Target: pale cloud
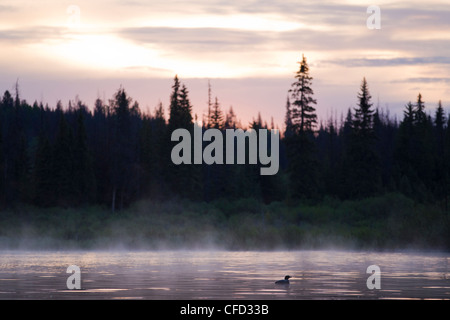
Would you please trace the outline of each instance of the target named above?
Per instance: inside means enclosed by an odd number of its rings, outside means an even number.
[[[337,60],[327,61],[326,62],[335,64],[344,65],[350,67],[380,67],[393,66],[416,65],[438,64],[441,65],[450,65],[450,57],[416,57],[412,58],[406,57],[398,57],[400,58],[384,59],[368,59],[364,58],[360,59],[341,59]]]
[[[392,81],[392,83],[450,83],[450,77],[435,78],[431,77],[424,77],[420,78],[410,78]]]

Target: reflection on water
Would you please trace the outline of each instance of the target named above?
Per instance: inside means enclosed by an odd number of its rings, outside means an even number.
[[[450,283],[449,254],[348,252],[341,251],[245,252],[211,251],[91,252],[58,252],[0,251],[0,299],[259,299],[450,299]],[[67,290],[66,280],[71,274],[65,273],[69,265],[78,265],[81,270],[82,290]],[[381,270],[381,289],[368,289],[366,283],[369,276],[366,272],[369,265],[378,265]],[[292,276],[289,286],[278,286],[273,283],[288,274]]]

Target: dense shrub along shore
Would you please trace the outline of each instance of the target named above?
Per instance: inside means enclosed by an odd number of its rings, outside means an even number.
[[[82,208],[39,208],[31,206],[20,206],[0,212],[0,249],[134,249],[138,250],[171,249],[273,250],[320,249],[336,248],[347,249],[395,250],[399,249],[450,250],[449,215],[439,206],[420,204],[400,194],[392,194],[359,200],[342,201],[330,198],[315,204],[278,202],[266,204],[251,198],[232,201],[220,199],[209,203],[178,199],[173,201],[140,201],[126,209],[112,214],[108,207],[90,206]]]

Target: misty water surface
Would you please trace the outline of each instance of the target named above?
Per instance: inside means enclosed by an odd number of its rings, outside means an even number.
[[[139,252],[117,251],[112,252],[86,251],[59,252],[55,251],[0,251],[0,299],[434,299],[450,299],[450,286],[449,253],[389,253],[330,251],[237,252],[221,251],[163,251]],[[81,290],[67,290],[66,279],[71,275],[65,272],[69,265],[78,265],[81,270]],[[375,264],[381,268],[381,289],[368,290],[366,282],[370,274],[366,273],[367,267]],[[273,281],[281,279],[288,274],[293,277],[289,287],[276,286]]]

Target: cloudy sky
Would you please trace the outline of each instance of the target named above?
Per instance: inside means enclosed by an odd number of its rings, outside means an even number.
[[[306,56],[311,72],[319,116],[324,119],[332,114],[338,117],[350,107],[354,107],[361,80],[365,75],[375,104],[393,114],[400,114],[405,104],[421,92],[429,111],[433,113],[439,99],[450,112],[450,1],[365,1],[361,0],[317,1],[312,0],[252,1],[196,0],[192,1],[144,0],[106,1],[78,0],[64,1],[0,0],[0,91],[11,90],[18,78],[22,97],[29,102],[42,101],[53,107],[59,98],[66,104],[77,96],[91,107],[96,98],[109,99],[121,84],[144,111],[153,110],[160,100],[167,109],[173,78],[176,73],[188,87],[195,112],[199,117],[206,112],[208,79],[211,83],[213,96],[217,96],[224,110],[232,107],[245,124],[259,113],[269,122],[271,117],[281,125],[284,117],[286,97],[302,55]],[[366,11],[371,4],[381,9],[381,29],[368,29],[366,20],[372,15]]]

